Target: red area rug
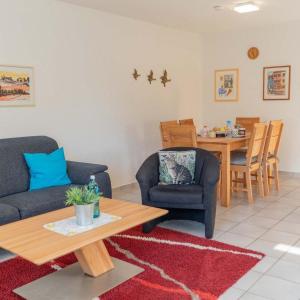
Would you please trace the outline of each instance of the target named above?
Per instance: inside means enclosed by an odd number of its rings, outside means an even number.
[[[110,300],[114,299],[123,300],[149,299],[164,300],[195,299],[212,300],[216,299],[230,287],[265,256],[260,253],[197,237],[157,227],[151,234],[142,234],[140,228],[138,227],[106,240],[107,247],[111,255],[142,267],[145,271],[102,296],[100,300]],[[38,267],[18,257],[4,262],[0,264],[0,299],[21,299],[11,291],[16,288],[75,262],[74,254],[70,254],[45,265]]]

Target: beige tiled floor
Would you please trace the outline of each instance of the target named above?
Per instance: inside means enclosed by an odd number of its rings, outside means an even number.
[[[281,174],[281,189],[279,193],[273,191],[269,197],[263,198],[255,197],[256,201],[253,205],[248,205],[246,195],[242,193],[234,193],[232,201],[232,205],[229,209],[222,207],[218,204],[214,239],[230,244],[256,250],[265,253],[266,257],[242,278],[219,299],[224,300],[260,300],[273,299],[300,300],[300,176]],[[172,220],[161,224],[160,226],[204,237],[204,226],[200,223],[189,221]],[[126,187],[115,189],[112,195],[116,198],[137,202],[141,201],[138,185],[131,185]],[[0,250],[0,261],[9,258],[10,254]]]

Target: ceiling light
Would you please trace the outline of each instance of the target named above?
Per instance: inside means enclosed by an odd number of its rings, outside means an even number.
[[[233,10],[239,13],[248,13],[256,11],[260,10],[259,9],[259,7],[255,4],[252,2],[247,2],[238,4],[232,9],[235,9]]]

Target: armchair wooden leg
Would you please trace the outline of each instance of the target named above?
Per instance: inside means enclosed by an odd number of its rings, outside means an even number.
[[[252,189],[251,174],[250,170],[249,170],[245,172],[246,176],[246,183],[247,189],[248,201],[249,203],[253,203],[253,196]]]

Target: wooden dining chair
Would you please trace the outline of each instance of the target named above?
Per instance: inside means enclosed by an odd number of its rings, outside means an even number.
[[[247,133],[251,134],[253,130],[254,124],[260,122],[260,117],[236,117],[236,125],[240,125],[241,127],[246,129],[246,133]]]
[[[191,125],[195,126],[194,121],[193,119],[181,119],[183,120],[179,120],[179,124],[182,125]]]
[[[167,147],[197,147],[197,137],[196,130],[195,126],[185,125],[172,125],[174,126],[169,126],[166,128],[167,140]]]
[[[168,121],[160,122],[161,139],[162,143],[162,147],[165,148],[167,147],[167,139],[168,137],[166,132],[166,128],[170,126],[178,125],[178,124],[177,120],[170,120],[172,121]]]
[[[263,181],[262,170],[262,162],[265,142],[266,140],[268,125],[265,123],[258,123],[254,124],[247,152],[232,152],[231,155],[231,167],[230,165],[231,174],[242,173],[245,175],[246,181],[246,187],[241,188],[236,185],[234,185],[232,180],[232,191],[246,191],[248,196],[248,202],[251,203],[253,202],[252,184],[251,177],[251,173],[257,173],[257,177],[259,189],[259,193],[262,198],[264,195]]]
[[[283,122],[280,120],[274,120],[270,122],[263,154],[262,167],[263,171],[264,187],[264,194],[267,195],[269,194],[270,186],[270,179],[274,179],[275,183],[276,190],[279,191],[280,186],[279,185],[279,165],[278,152],[282,133],[283,127]],[[273,169],[273,174],[271,173]]]

